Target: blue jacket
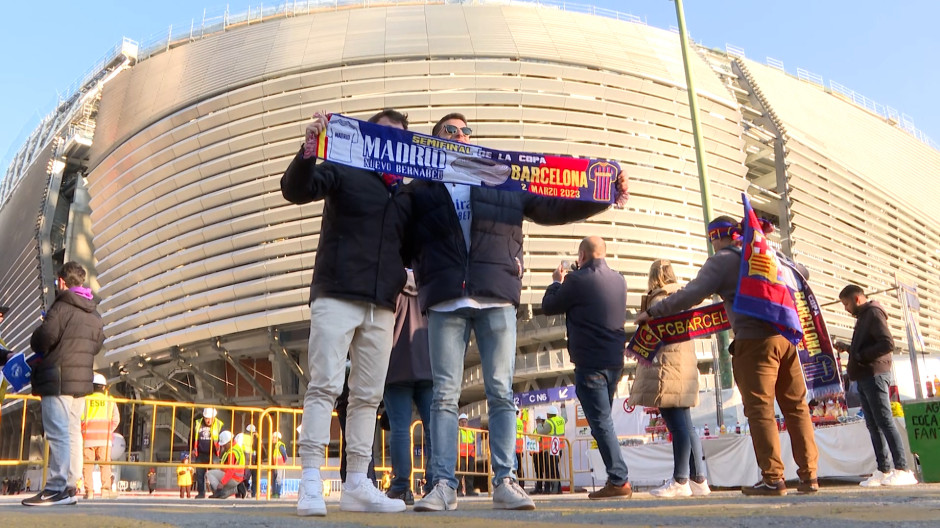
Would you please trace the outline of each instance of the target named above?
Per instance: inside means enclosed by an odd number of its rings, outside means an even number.
[[[546,315],[566,314],[569,356],[576,367],[594,369],[619,368],[623,366],[626,335],[624,328],[626,316],[626,281],[621,274],[609,268],[604,258],[587,261],[581,268],[568,274],[563,283],[554,283],[548,287],[542,301],[542,310]]]

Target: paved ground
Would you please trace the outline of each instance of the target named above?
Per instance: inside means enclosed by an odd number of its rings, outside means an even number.
[[[143,495],[125,495],[115,500],[80,501],[79,505],[66,507],[28,508],[18,504],[25,495],[0,497],[0,526],[22,528],[152,528],[173,526],[202,528],[307,527],[327,528],[360,526],[380,528],[404,526],[410,528],[527,528],[541,526],[564,527],[603,525],[631,527],[654,526],[708,527],[723,528],[744,526],[767,527],[940,527],[940,484],[924,484],[905,488],[863,489],[854,484],[824,483],[823,491],[813,496],[792,494],[782,498],[746,498],[738,491],[719,491],[700,499],[657,499],[639,491],[629,500],[589,501],[584,493],[550,497],[536,497],[537,510],[530,512],[493,511],[488,498],[461,499],[459,511],[437,514],[407,512],[399,514],[359,514],[339,512],[336,496],[328,499],[328,516],[324,518],[297,518],[292,500],[258,502],[247,500],[181,500],[166,494],[150,497]]]

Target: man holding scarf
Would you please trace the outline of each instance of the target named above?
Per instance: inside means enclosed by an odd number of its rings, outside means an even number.
[[[405,270],[400,253],[400,234],[393,197],[400,178],[329,162],[317,163],[316,148],[320,134],[326,134],[334,140],[334,146],[348,158],[354,141],[346,129],[327,130],[327,118],[318,112],[306,129],[306,140],[281,179],[282,195],[291,203],[304,204],[319,200],[324,201],[310,302],[311,321],[308,354],[309,383],[304,397],[303,427],[299,439],[302,473],[297,505],[298,516],[326,516],[320,467],[324,464],[326,447],[330,440],[331,413],[342,390],[347,354],[350,360],[348,412],[345,447],[348,461],[348,470],[339,507],[343,511],[400,512],[406,508],[403,500],[387,498],[365,477],[372,455],[376,410],[382,398],[392,343],[396,300],[405,282]],[[407,116],[393,110],[385,110],[372,117],[369,122],[407,130]],[[304,232],[316,232],[312,226]]]
[[[534,510],[534,504],[517,482],[515,472],[515,406],[511,395],[516,349],[516,308],[520,302],[522,270],[522,222],[526,218],[544,225],[558,225],[583,220],[605,210],[609,204],[590,203],[448,183],[415,180],[404,187],[395,200],[400,206],[407,237],[402,245],[407,261],[413,259],[421,309],[428,314],[433,392],[431,419],[432,454],[429,467],[437,480],[429,494],[415,504],[415,511],[443,511],[457,508],[455,467],[458,453],[458,408],[465,352],[473,329],[480,352],[488,408],[495,509]],[[431,135],[469,145],[472,131],[463,115],[452,112],[436,122]],[[626,179],[618,176],[618,194],[626,196]],[[489,169],[481,166],[478,170],[484,173]]]
[[[745,412],[750,424],[752,442],[763,479],[753,486],[741,488],[744,495],[781,496],[788,492],[783,478],[784,468],[780,453],[780,441],[774,413],[775,397],[783,415],[790,435],[793,456],[798,466],[799,484],[797,490],[806,494],[818,491],[817,472],[818,451],[815,442],[813,426],[806,401],[806,390],[796,346],[780,334],[774,325],[759,319],[732,311],[739,281],[741,254],[739,243],[741,229],[738,222],[727,216],[721,216],[709,223],[708,234],[714,253],[704,264],[695,278],[684,287],[647,311],[639,314],[635,322],[638,328],[652,319],[669,315],[689,309],[715,293],[721,297],[736,338],[731,346],[734,379],[740,389]]]

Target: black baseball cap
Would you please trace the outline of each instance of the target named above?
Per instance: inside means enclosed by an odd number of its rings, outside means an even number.
[[[10,307],[0,305],[0,314],[6,315],[10,310]]]

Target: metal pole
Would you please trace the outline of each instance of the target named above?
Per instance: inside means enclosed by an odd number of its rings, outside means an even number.
[[[707,233],[707,227],[713,216],[710,200],[710,192],[704,153],[704,145],[699,118],[699,114],[692,70],[689,58],[690,54],[683,8],[681,0],[675,0],[680,41],[687,88],[694,141],[696,160],[699,177],[704,226]],[[716,390],[723,388],[730,388],[733,382],[730,356],[728,352],[729,340],[727,331],[718,333],[720,386],[716,386]],[[713,250],[710,243],[706,239],[707,251],[709,256],[713,255]]]
[[[912,319],[909,306],[904,289],[899,284],[896,286],[898,299],[901,306],[901,312],[905,322],[905,327],[914,384],[915,394],[916,399],[923,399],[924,395],[921,376],[917,358],[917,339],[912,324]],[[895,376],[895,383],[897,383],[897,376]]]

